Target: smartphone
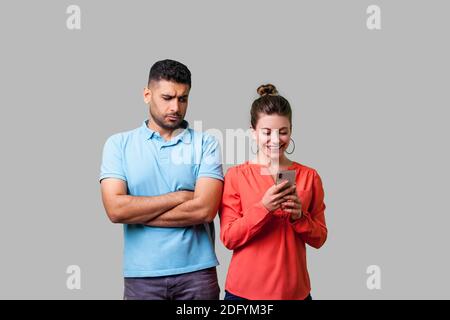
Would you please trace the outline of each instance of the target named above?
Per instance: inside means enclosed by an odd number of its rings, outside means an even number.
[[[285,180],[288,180],[288,186],[292,186],[296,184],[295,179],[296,181],[296,171],[294,170],[287,170],[285,171],[281,171],[277,173],[276,185],[277,184],[279,184]]]

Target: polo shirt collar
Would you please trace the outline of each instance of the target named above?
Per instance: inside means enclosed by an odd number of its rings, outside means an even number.
[[[185,120],[184,119],[181,125],[183,129],[178,135],[174,137],[169,141],[167,141],[167,143],[172,142],[175,144],[180,140],[187,144],[191,142],[192,139],[190,130],[189,129],[189,123]],[[159,133],[158,132],[153,130],[148,127],[148,121],[150,120],[144,120],[143,123],[142,127],[142,131],[146,140],[150,140],[150,139],[158,137],[158,138],[162,139]]]

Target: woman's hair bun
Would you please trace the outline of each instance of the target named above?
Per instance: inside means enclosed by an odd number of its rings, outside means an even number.
[[[265,84],[260,86],[257,88],[257,92],[262,98],[262,96],[271,95],[277,95],[278,93],[278,92],[275,86],[271,84]]]

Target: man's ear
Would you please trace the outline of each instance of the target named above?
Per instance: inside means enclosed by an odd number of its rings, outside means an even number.
[[[150,103],[151,97],[152,92],[151,91],[148,86],[144,88],[143,93],[143,98],[145,103],[148,104]]]

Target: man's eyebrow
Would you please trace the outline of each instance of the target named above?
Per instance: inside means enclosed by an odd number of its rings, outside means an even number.
[[[164,94],[163,92],[162,96],[168,98],[175,98],[176,96],[177,95]],[[182,95],[178,98],[187,98],[188,96],[188,94],[183,94],[185,95]]]

